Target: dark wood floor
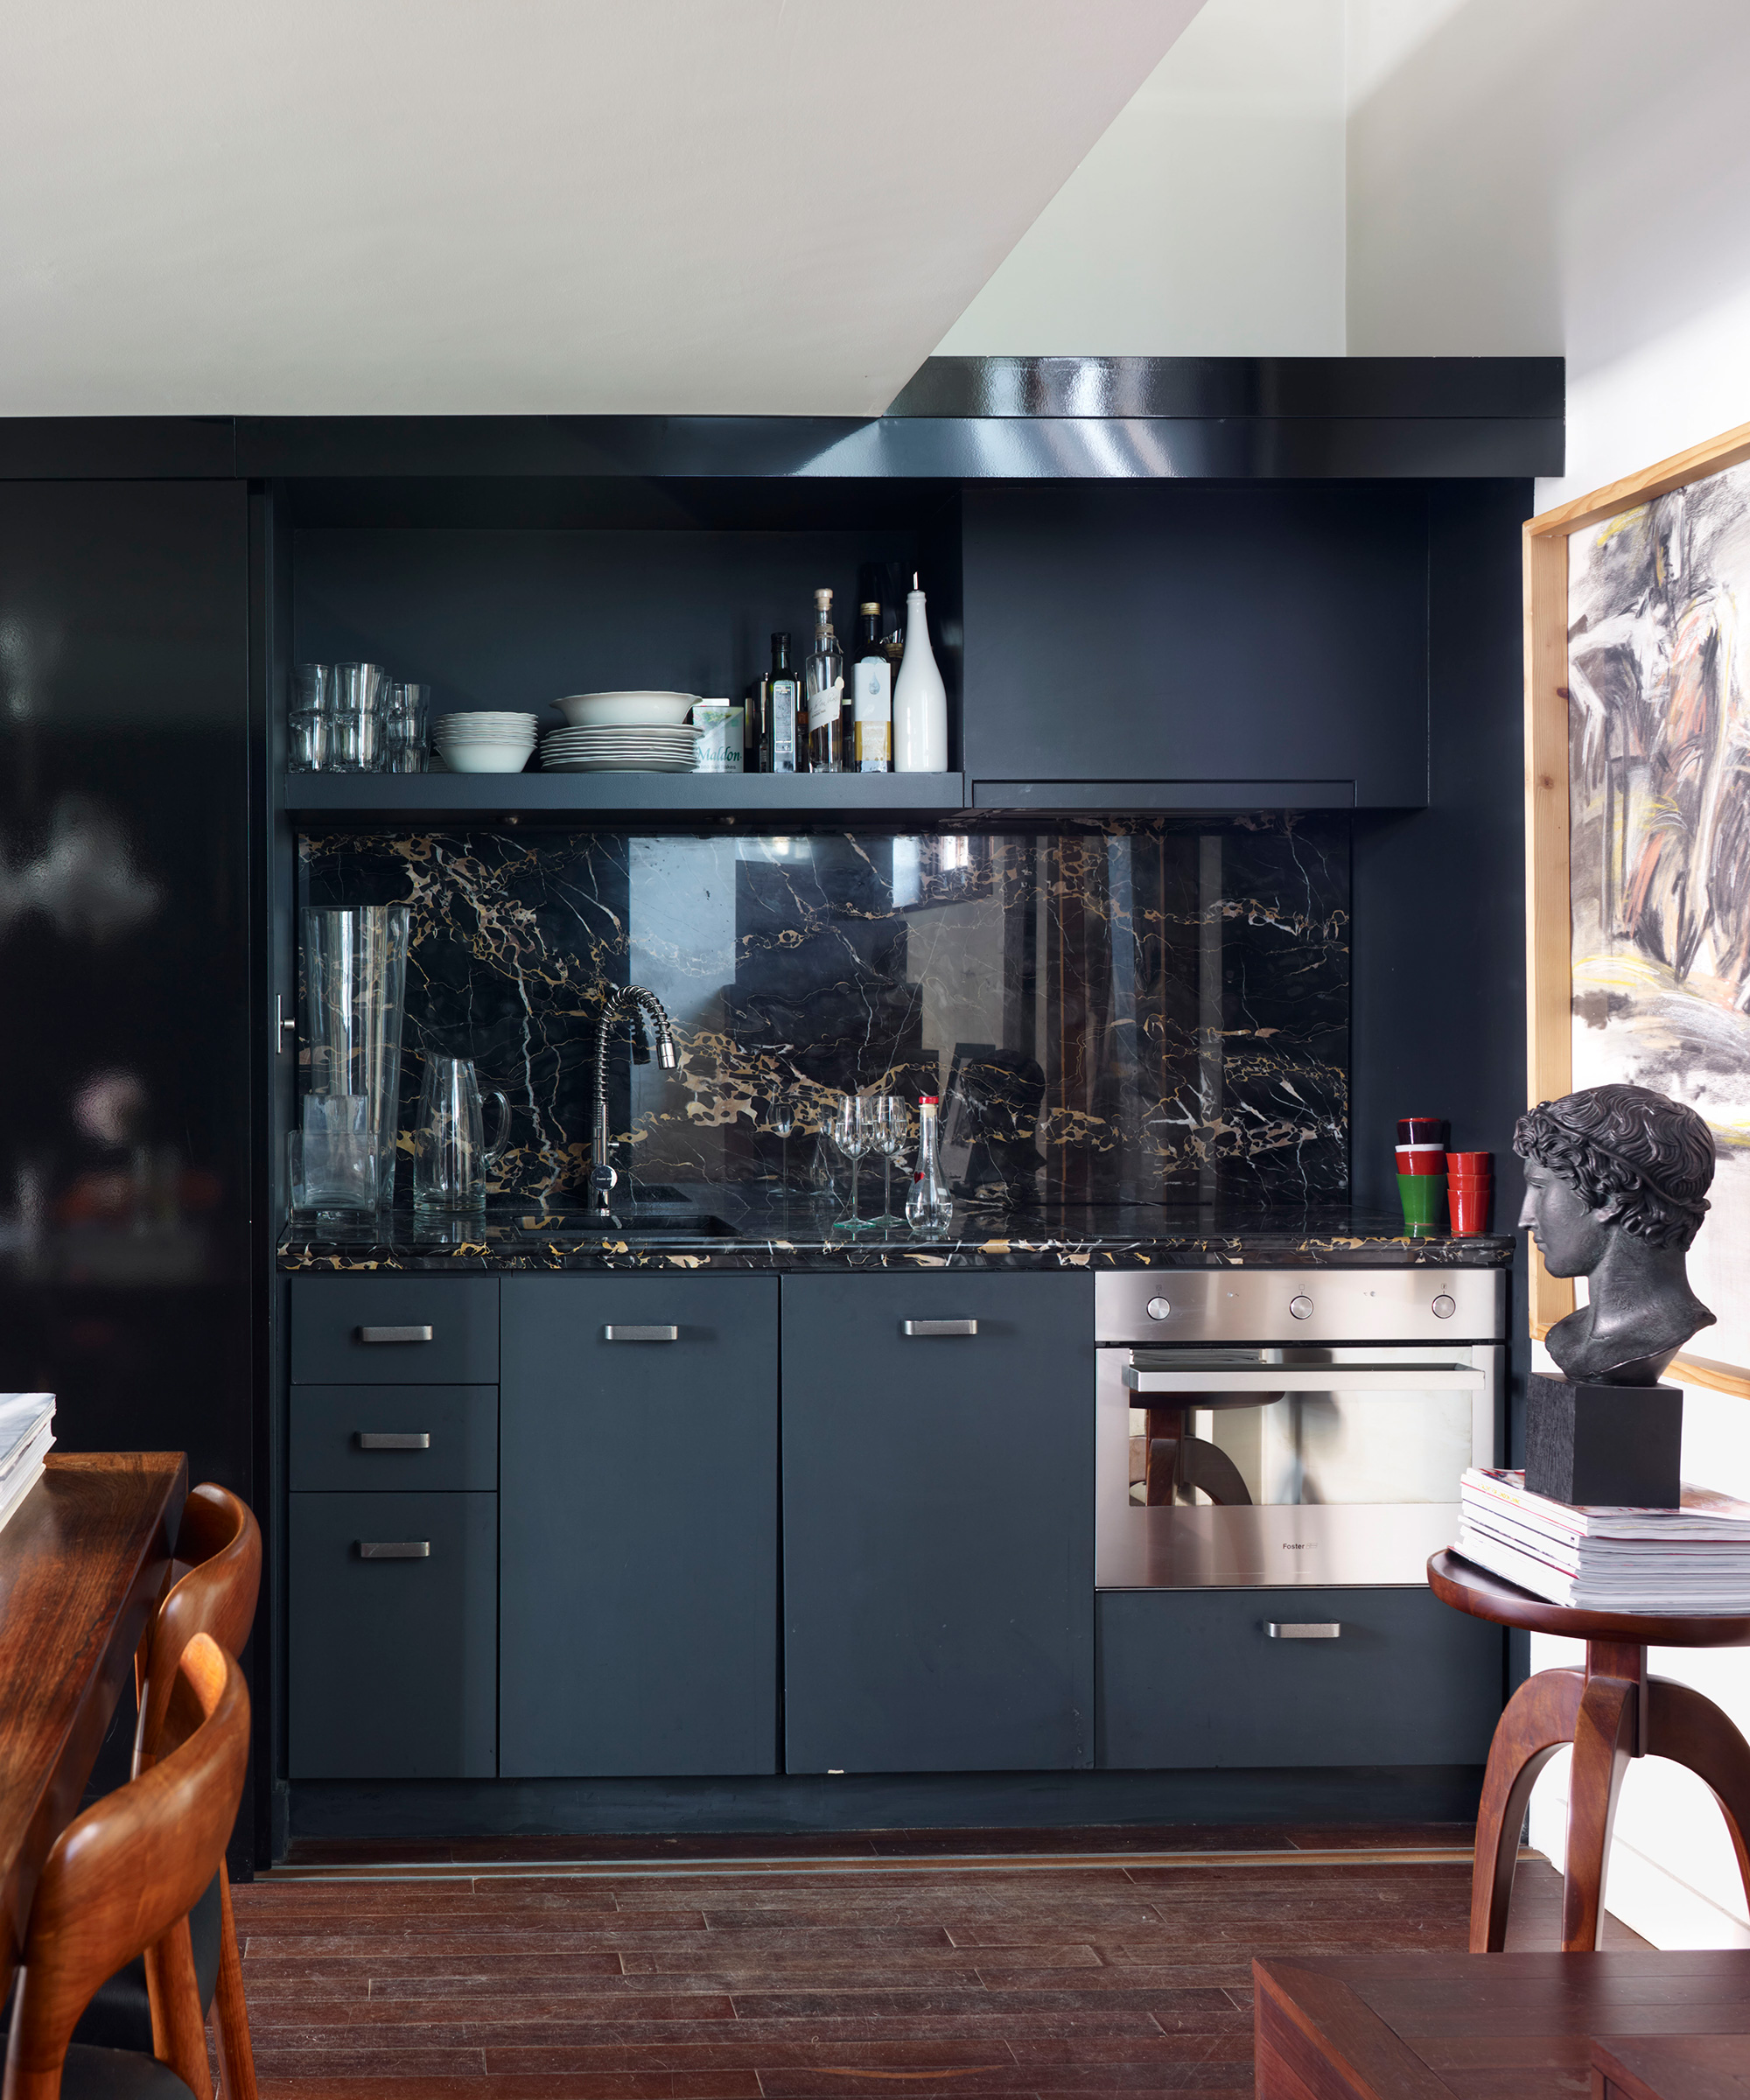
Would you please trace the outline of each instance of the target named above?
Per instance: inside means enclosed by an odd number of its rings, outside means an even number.
[[[1133,1849],[1111,1831],[1077,1833],[1082,1846],[979,1857],[965,1832],[932,1838],[933,1854],[873,1852],[842,1839],[836,1857],[755,1854],[672,1860],[648,1844],[643,1865],[592,1859],[588,1844],[546,1846],[546,1860],[452,1860],[443,1847],[365,1877],[355,1865],[269,1878],[234,1892],[262,2100],[845,2100],[904,2089],[1040,2099],[1172,2091],[1238,2098],[1251,2092],[1251,1956],[1464,1948],[1468,1898],[1467,1831],[1437,1826],[1419,1830],[1152,1832],[1153,1844]],[[1514,1944],[1556,1946],[1560,1881],[1545,1862],[1525,1861],[1516,1897]],[[1607,1944],[1642,1944],[1614,1923]]]

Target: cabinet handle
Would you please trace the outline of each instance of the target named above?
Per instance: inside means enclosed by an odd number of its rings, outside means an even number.
[[[397,1344],[430,1342],[435,1338],[431,1325],[416,1326],[362,1326],[356,1330],[358,1340],[364,1344]]]
[[[366,1451],[417,1451],[429,1450],[430,1446],[430,1432],[360,1432],[357,1436],[360,1448]]]
[[[424,1540],[369,1542],[361,1540],[357,1542],[359,1556],[362,1559],[424,1559],[430,1557],[430,1543]]]
[[[603,1331],[605,1340],[609,1342],[677,1342],[680,1337],[679,1326],[655,1324],[622,1324],[606,1325]]]
[[[1298,1640],[1335,1640],[1341,1636],[1343,1630],[1341,1622],[1265,1622],[1265,1632],[1272,1639]]]
[[[976,1337],[979,1329],[976,1320],[909,1320],[901,1322],[901,1334],[909,1338]]]

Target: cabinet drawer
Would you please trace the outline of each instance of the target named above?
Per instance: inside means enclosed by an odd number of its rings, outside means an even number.
[[[492,1490],[497,1487],[498,1391],[493,1385],[304,1385],[294,1388],[290,1399],[290,1486],[293,1491],[335,1490],[378,1492]]]
[[[1098,1597],[1097,1762],[1120,1769],[1345,1765],[1480,1765],[1502,1704],[1504,1646],[1502,1630],[1450,1610],[1424,1589],[1257,1590],[1108,1592]],[[1337,1638],[1270,1637],[1270,1625],[1338,1625]]]
[[[494,1776],[495,1771],[497,1497],[482,1494],[301,1494],[290,1496],[289,1611],[289,1774],[294,1778],[374,1779]],[[367,1558],[369,1547],[403,1550]]]
[[[290,1293],[290,1376],[295,1383],[497,1383],[499,1282],[494,1277],[369,1277],[293,1278]]]

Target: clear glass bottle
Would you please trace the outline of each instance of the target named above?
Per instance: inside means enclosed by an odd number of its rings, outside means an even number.
[[[880,605],[872,600],[859,606],[860,636],[852,670],[852,769],[859,773],[886,773],[891,767],[892,713],[891,667],[880,644]]]
[[[919,1105],[919,1127],[917,1163],[906,1207],[906,1223],[914,1233],[931,1237],[943,1236],[950,1228],[953,1201],[940,1164],[938,1138],[938,1096],[920,1096]]]
[[[814,647],[806,664],[806,698],[809,771],[834,773],[844,771],[844,656],[832,626],[832,591],[820,588],[815,594],[816,610]]]

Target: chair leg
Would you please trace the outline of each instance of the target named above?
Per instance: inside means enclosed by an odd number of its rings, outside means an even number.
[[[1735,1851],[1742,1883],[1750,1901],[1750,1852],[1746,1852],[1746,1831],[1750,1829],[1750,1746],[1731,1719],[1704,1695],[1686,1684],[1656,1677],[1648,1682],[1648,1753],[1683,1765],[1707,1782],[1719,1804]]]
[[[252,2048],[228,1870],[222,1861],[220,1869],[221,1910],[220,1965],[215,1989],[214,2020],[222,2090],[226,2100],[258,2100]]]
[[[199,2100],[214,2100],[204,2025],[194,1966],[188,1920],[185,1915],[158,1941],[145,1950],[144,1960],[155,2055],[178,2076]]]
[[[1477,1823],[1469,1943],[1472,1953],[1499,1951],[1503,1948],[1522,1830],[1532,1786],[1551,1754],[1572,1740],[1585,1686],[1583,1673],[1572,1670],[1550,1670],[1524,1682],[1504,1710],[1491,1744]]]
[[[1641,1695],[1641,1684],[1629,1679],[1597,1676],[1587,1678],[1575,1728],[1570,1796],[1563,1908],[1563,1951],[1596,1951],[1602,1919],[1610,1837],[1622,1777],[1634,1749]]]

